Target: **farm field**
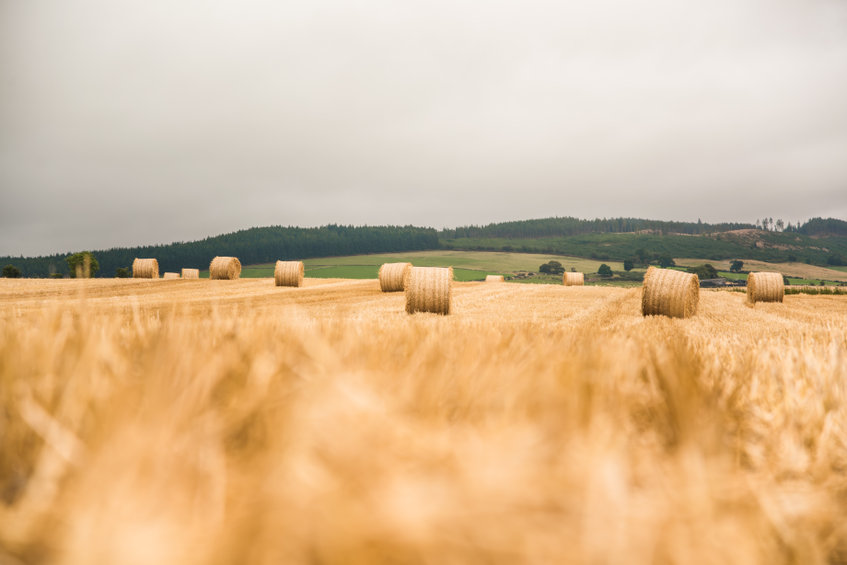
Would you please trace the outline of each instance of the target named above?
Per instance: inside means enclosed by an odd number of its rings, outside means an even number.
[[[847,273],[837,267],[827,268],[801,263],[773,263],[751,260],[744,260],[744,271],[776,271],[798,281],[796,284],[806,284],[811,280],[817,281],[821,280],[847,282]],[[674,260],[679,266],[694,266],[709,263],[721,271],[729,271],[731,261],[715,261],[700,259],[688,259],[684,258]]]
[[[580,272],[595,273],[603,262],[573,257],[526,253],[487,252],[440,250],[414,252],[379,254],[307,259],[303,261],[307,276],[317,278],[376,278],[379,266],[387,262],[411,262],[417,266],[453,266],[456,280],[464,281],[483,280],[487,274],[506,274],[521,271],[537,272],[540,265],[551,260],[559,260],[567,270],[574,268]],[[265,264],[245,266],[241,277],[273,277],[274,263]],[[614,270],[624,270],[621,262],[605,261]]]
[[[847,297],[791,295],[781,304],[746,305],[742,293],[701,290],[699,313],[688,320],[640,316],[640,289],[455,282],[452,315],[405,314],[403,293],[380,293],[378,281],[307,278],[302,288],[276,288],[270,278],[231,281],[110,279],[74,280],[0,279],[0,563],[424,563],[843,563],[847,555]]]

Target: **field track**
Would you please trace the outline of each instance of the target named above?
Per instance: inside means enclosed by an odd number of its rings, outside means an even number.
[[[268,280],[0,280],[0,563],[406,563],[845,563],[847,554],[847,296],[788,295],[783,303],[746,306],[744,293],[702,290],[698,315],[685,320],[640,316],[640,289],[496,283],[454,283],[452,315],[405,314],[403,293],[382,293],[376,280],[306,279],[302,288],[277,287]]]

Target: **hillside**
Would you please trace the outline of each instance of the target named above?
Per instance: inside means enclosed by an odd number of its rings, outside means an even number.
[[[92,251],[100,264],[99,276],[112,277],[118,268],[128,268],[135,257],[156,257],[162,271],[176,271],[183,267],[205,268],[215,255],[236,255],[244,265],[268,263],[280,259],[303,259],[351,255],[434,250],[493,251],[562,255],[606,262],[637,259],[639,263],[654,261],[662,256],[703,258],[712,261],[738,259],[780,263],[799,263],[827,267],[847,265],[847,221],[816,218],[797,226],[788,225],[784,231],[771,231],[757,228],[754,224],[735,223],[669,222],[629,218],[584,220],[563,217],[498,223],[485,226],[467,226],[441,230],[410,226],[348,226],[330,225],[317,228],[281,227],[257,227],[207,238],[199,241]],[[44,277],[53,273],[68,274],[65,259],[71,252],[42,257],[0,257],[0,265],[13,264],[27,277]]]
[[[839,266],[847,264],[847,221],[814,219],[789,231],[769,231],[742,224],[710,224],[650,221],[633,219],[594,220],[575,223],[574,218],[547,218],[549,219],[465,227],[439,232],[441,246],[448,249],[486,251],[513,251],[567,255],[602,260],[622,261],[629,258],[653,258],[664,255],[672,257],[697,257],[712,260],[748,259],[771,262],[798,262],[822,266]]]

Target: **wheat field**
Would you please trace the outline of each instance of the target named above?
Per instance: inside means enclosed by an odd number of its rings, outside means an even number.
[[[686,319],[640,316],[640,289],[504,284],[454,283],[451,315],[405,314],[403,294],[381,293],[377,280],[306,279],[302,288],[275,287],[272,279],[210,280],[0,280],[0,564],[451,563],[623,563],[634,564],[845,563],[847,553],[847,297],[787,295],[784,303],[746,306],[743,294],[702,290],[697,316]]]

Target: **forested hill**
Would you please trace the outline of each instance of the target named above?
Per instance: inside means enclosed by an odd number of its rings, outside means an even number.
[[[243,264],[250,264],[317,257],[436,249],[439,245],[436,229],[407,226],[362,227],[329,225],[317,228],[283,227],[279,226],[252,228],[197,241],[128,248],[116,248],[92,251],[100,266],[98,276],[113,277],[117,268],[129,268],[136,257],[152,257],[158,260],[161,271],[178,271],[184,267],[206,269],[214,256],[237,256]],[[70,253],[33,258],[0,257],[0,265],[12,264],[21,270],[24,277],[47,276],[51,273],[69,273],[65,259]]]
[[[847,222],[842,220],[815,218],[803,224],[794,225],[770,218],[759,220],[754,224],[736,223],[710,224],[699,222],[668,222],[628,218],[584,220],[568,217],[508,222],[478,226],[467,226],[439,231],[440,244],[445,248],[460,250],[512,251],[569,255],[595,259],[620,261],[635,258],[641,261],[662,256],[708,259],[712,260],[749,259],[777,262],[800,262],[817,265],[840,266],[847,264]]]
[[[235,255],[245,264],[267,263],[277,260],[438,249],[514,251],[567,255],[605,260],[620,260],[636,257],[642,260],[660,256],[714,259],[756,259],[779,262],[792,261],[835,266],[847,264],[847,221],[815,218],[801,225],[784,224],[769,218],[749,223],[670,222],[630,218],[582,220],[568,216],[437,230],[410,226],[361,227],[330,225],[317,228],[284,227],[280,226],[253,228],[196,241],[153,246],[92,250],[100,265],[98,276],[113,277],[117,268],[129,268],[135,257],[156,257],[161,271],[177,271],[183,267],[206,268],[215,255]],[[70,253],[34,258],[0,257],[0,266],[11,264],[22,271],[23,276],[34,277],[68,273],[66,258]]]
[[[554,217],[550,218],[494,223],[483,226],[473,225],[441,230],[438,235],[442,239],[467,238],[533,238],[590,234],[649,232],[664,234],[674,233],[692,235],[698,235],[744,229],[755,229],[757,225],[746,223],[725,223],[711,224],[700,222],[683,222],[651,220],[632,218],[618,218],[585,220],[572,217]]]

